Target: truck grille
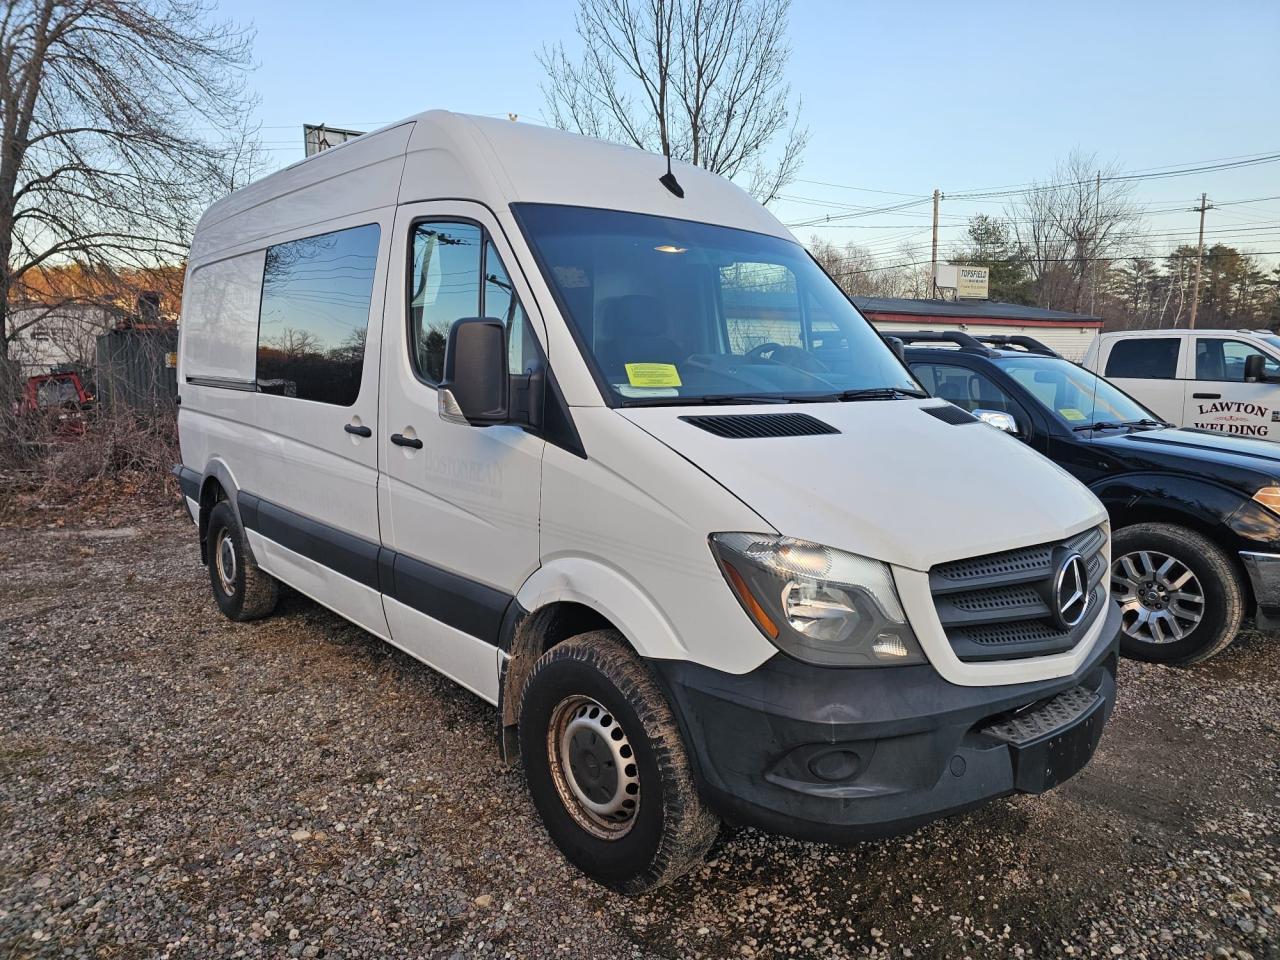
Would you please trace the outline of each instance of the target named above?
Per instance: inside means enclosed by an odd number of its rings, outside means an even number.
[[[1096,619],[1106,595],[1106,533],[1101,526],[1060,541],[941,564],[930,570],[930,586],[939,619],[957,657],[966,662],[1027,658],[1063,652],[1075,647]],[[1066,628],[1054,613],[1058,604],[1053,592],[1059,570],[1070,555],[1079,554],[1085,563],[1086,597],[1082,620],[1074,627]]]

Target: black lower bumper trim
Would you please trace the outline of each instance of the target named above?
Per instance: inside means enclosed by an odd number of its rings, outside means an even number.
[[[929,665],[880,669],[844,670],[808,666],[779,654],[750,674],[735,676],[682,661],[650,661],[667,693],[691,751],[704,799],[726,820],[808,840],[850,842],[896,834],[1014,792],[1044,792],[1073,775],[1089,761],[1114,704],[1119,608],[1111,603],[1103,629],[1105,635],[1075,674],[1053,680],[990,687],[966,687],[948,683]],[[996,721],[1039,706],[1080,687],[1093,699],[1062,725],[1015,744],[983,730]]]

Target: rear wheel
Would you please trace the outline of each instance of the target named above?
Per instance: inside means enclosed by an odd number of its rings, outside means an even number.
[[[602,630],[567,639],[542,655],[524,687],[519,724],[522,758],[531,795],[552,840],[572,863],[601,883],[624,893],[639,893],[672,880],[701,862],[717,835],[719,822],[698,797],[685,749],[669,706],[659,688],[616,631]]]
[[[245,621],[265,617],[274,610],[278,597],[278,582],[258,567],[248,548],[243,532],[229,503],[225,500],[217,503],[210,514],[207,532],[209,574],[214,598],[222,612],[233,621]]]
[[[1228,556],[1216,544],[1194,531],[1174,524],[1146,523],[1123,527],[1113,535],[1112,593],[1122,610],[1121,650],[1127,657],[1154,662],[1187,665],[1206,660],[1229,645],[1239,630],[1244,608],[1243,589]]]

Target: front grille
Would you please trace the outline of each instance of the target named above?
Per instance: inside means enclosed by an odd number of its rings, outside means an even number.
[[[1106,534],[1099,526],[1064,540],[940,564],[930,571],[930,585],[938,617],[957,657],[966,662],[1025,658],[1063,652],[1075,646],[1097,617],[1106,594]],[[1086,600],[1083,619],[1076,627],[1064,630],[1055,616],[1054,583],[1063,561],[1076,552],[1085,560]]]

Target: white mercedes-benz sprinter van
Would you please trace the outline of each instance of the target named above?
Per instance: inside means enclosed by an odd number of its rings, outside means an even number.
[[[892,351],[781,224],[729,181],[650,154],[528,125],[430,111],[300,162],[218,202],[202,218],[193,241],[180,331],[180,478],[219,607],[236,621],[270,614],[282,581],[496,704],[501,755],[520,762],[549,836],[584,872],[621,891],[639,891],[682,873],[709,848],[721,820],[834,842],[898,832],[1011,792],[1043,792],[1088,762],[1114,703],[1118,609],[1108,596],[1109,532],[1103,507],[1085,488],[1023,444],[924,393]]]

